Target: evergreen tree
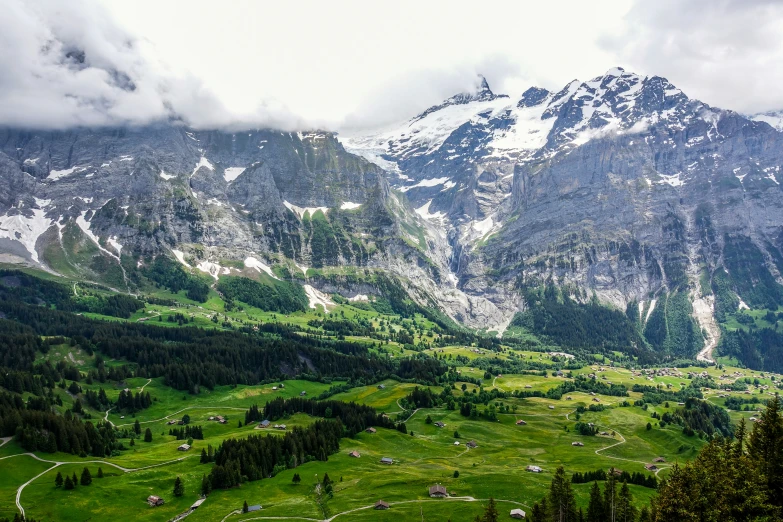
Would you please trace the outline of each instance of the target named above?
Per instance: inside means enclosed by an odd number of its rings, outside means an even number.
[[[324,487],[330,484],[332,484],[332,481],[328,475],[328,473],[325,473],[323,478],[322,480],[322,484]]]
[[[72,476],[72,482],[74,486],[78,485],[78,479],[76,473],[74,472]]]
[[[586,518],[587,522],[603,522],[606,520],[604,503],[598,483],[595,480],[590,492],[590,498],[587,510],[587,514]]]
[[[101,467],[98,468],[97,477],[100,478],[104,478],[104,474]]]
[[[651,517],[649,508],[647,506],[643,506],[640,512],[639,518],[639,522],[651,522]]]
[[[138,435],[142,434],[141,433],[141,427],[140,423],[138,419],[136,419],[134,425],[134,432]]]
[[[211,492],[211,482],[208,476],[204,474],[202,477],[201,488],[201,494],[204,496],[208,496]]]
[[[81,475],[80,484],[84,486],[90,485],[92,481],[92,477],[90,472],[88,468],[86,467],[85,466]]]
[[[200,463],[204,464],[209,462],[209,458],[206,449],[202,448],[201,453],[200,459]]]
[[[604,517],[607,522],[616,522],[617,496],[618,496],[617,485],[617,477],[615,468],[611,467],[609,472],[607,478],[604,488],[604,496],[603,500],[604,510]]]
[[[184,484],[180,477],[178,475],[175,480],[174,485],[173,493],[175,497],[180,497],[184,495]]]
[[[242,512],[244,513],[248,513],[249,508],[246,499],[243,504]]]
[[[635,522],[637,514],[637,511],[633,503],[633,498],[627,483],[624,480],[619,492],[615,520],[618,522]]]
[[[783,418],[781,418],[781,407],[780,400],[777,396],[767,402],[767,406],[752,430],[748,443],[748,454],[754,462],[756,467],[765,480],[770,502],[776,506],[783,506]]]
[[[296,473],[293,475],[292,482],[295,484],[299,484],[301,481],[301,479],[298,473]]]
[[[576,505],[571,483],[566,476],[564,468],[561,466],[557,468],[551,484],[548,499],[550,517],[553,522],[576,522],[577,517],[576,512]]]
[[[62,474],[59,472],[58,472],[55,479],[55,486],[59,488],[59,487],[63,486],[64,479],[63,478]]]
[[[150,429],[151,428],[147,428],[145,432],[144,439],[145,442],[152,442],[152,433]]]
[[[482,522],[498,522],[499,518],[499,514],[494,498],[490,497],[488,504],[485,510],[484,516]]]
[[[64,489],[66,490],[70,490],[74,489],[74,484],[70,476],[66,476],[65,480],[64,481]]]

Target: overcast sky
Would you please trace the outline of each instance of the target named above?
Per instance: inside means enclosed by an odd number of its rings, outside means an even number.
[[[248,128],[269,126],[289,130],[312,127],[339,129],[378,126],[407,118],[453,94],[472,88],[477,72],[485,75],[494,91],[516,97],[531,85],[557,90],[573,79],[588,80],[617,65],[644,75],[663,75],[689,95],[715,106],[751,113],[783,108],[783,0],[631,0],[519,2],[399,1],[392,2],[308,1],[287,2],[253,1],[70,0],[66,1],[0,0],[0,125],[59,128],[81,125],[110,125],[178,119],[197,127]]]

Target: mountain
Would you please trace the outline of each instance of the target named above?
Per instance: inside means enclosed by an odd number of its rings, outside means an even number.
[[[685,356],[705,345],[700,332],[707,331],[706,346],[711,349],[720,333],[711,316],[734,312],[741,302],[751,307],[774,307],[781,303],[783,257],[780,170],[783,160],[783,135],[767,124],[693,100],[663,77],[637,75],[615,67],[588,82],[572,81],[557,92],[532,87],[517,100],[491,95],[463,104],[443,104],[399,125],[364,134],[339,137],[347,150],[387,168],[391,185],[406,194],[418,213],[434,223],[450,246],[450,269],[463,289],[501,295],[524,292],[527,288],[553,283],[582,303],[594,292],[599,300],[624,310],[637,309],[639,329],[648,331],[647,340],[663,348],[686,342]],[[674,315],[668,306],[654,314],[657,303],[678,303]]]
[[[290,133],[262,129],[235,133],[190,129],[175,125],[52,132],[10,129],[0,130],[0,261],[26,263],[133,292],[159,256],[174,260],[184,269],[216,279],[228,275],[288,280],[307,285],[311,297],[318,292],[384,296],[392,284],[426,309],[438,309],[459,323],[496,332],[530,330],[558,339],[547,318],[572,313],[561,305],[586,307],[573,317],[588,317],[597,330],[621,320],[625,342],[608,335],[606,346],[627,343],[689,358],[702,349],[707,358],[721,333],[718,324],[744,307],[776,310],[783,302],[783,239],[780,178],[783,161],[783,135],[767,123],[693,100],[665,79],[614,68],[588,82],[572,81],[556,92],[532,86],[517,99],[494,93],[482,76],[472,92],[460,93],[398,125],[350,136],[321,131]],[[609,317],[591,306],[600,304],[625,314]]]
[[[761,113],[751,116],[754,121],[760,121],[765,122],[779,131],[783,132],[783,110],[779,111],[772,111]]]

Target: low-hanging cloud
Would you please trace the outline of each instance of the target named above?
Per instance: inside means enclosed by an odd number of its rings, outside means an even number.
[[[783,89],[778,88],[783,82],[783,3],[778,0],[663,0],[651,1],[637,0],[626,16],[622,30],[601,40],[602,47],[609,52],[617,53],[621,62],[641,71],[666,77],[689,95],[712,105],[749,114],[783,108]]]
[[[302,126],[302,121],[283,104],[274,100],[264,100],[250,113],[234,114],[197,78],[189,74],[174,73],[156,57],[155,50],[149,42],[130,34],[116,23],[111,14],[99,5],[84,0],[29,2],[22,0],[7,0],[0,21],[0,115],[0,125],[44,129],[124,125],[142,125],[157,121],[181,122],[196,128],[212,127],[231,128],[269,127],[291,130]]]

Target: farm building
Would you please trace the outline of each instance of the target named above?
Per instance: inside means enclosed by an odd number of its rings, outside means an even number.
[[[384,389],[386,388],[384,384],[380,384],[376,387],[379,389]]]
[[[180,451],[188,451],[191,447],[189,444],[185,443],[183,443],[177,448],[179,452]]]
[[[525,425],[527,424],[526,421],[520,419],[516,421],[516,425]]]
[[[197,509],[206,499],[207,498],[204,497],[200,498],[192,505],[190,509],[193,510]]]
[[[581,442],[575,441],[576,442],[572,442],[572,446],[578,446],[580,447],[585,445]]]
[[[547,407],[551,410],[553,410],[556,408],[552,405],[550,405]]]
[[[455,446],[459,446],[460,444],[460,442],[459,441],[455,441],[454,444]]]
[[[472,440],[466,443],[467,447],[472,448],[476,448],[478,447],[476,442]]]
[[[393,459],[388,457],[383,457],[380,461],[380,463],[389,465],[393,464]]]
[[[368,433],[372,434],[376,433],[377,430],[375,428],[371,427],[370,427],[365,430]]]
[[[286,430],[286,426],[285,424],[281,424],[279,425],[275,425],[274,428],[280,430]]]
[[[379,510],[385,510],[390,508],[388,507],[390,507],[388,503],[382,500],[378,500],[375,504],[374,509]]]
[[[154,495],[150,495],[147,499],[147,503],[152,507],[154,507],[159,506],[164,504],[164,500],[163,499],[159,497]]]
[[[303,390],[303,391],[300,392],[300,396],[306,396],[307,392]]]
[[[526,471],[536,473],[540,473],[544,470],[538,466],[532,465],[528,465],[526,469]]]
[[[657,463],[661,463],[666,462],[665,458],[661,457],[657,457],[653,459],[653,462]]]
[[[433,498],[441,498],[449,496],[446,489],[445,486],[439,485],[434,485],[429,488],[429,496]]]
[[[351,451],[349,454],[350,457],[359,458],[360,458],[361,455],[360,454],[358,451],[354,450],[355,451]]]
[[[514,509],[510,511],[510,514],[511,518],[520,519],[524,519],[526,515],[525,513],[526,512],[521,509]]]
[[[260,428],[268,428],[271,424],[272,423],[268,420],[264,420],[260,422],[258,426]]]
[[[653,464],[646,464],[645,467],[648,471],[656,471],[659,469]]]
[[[439,422],[435,422],[434,425],[439,428],[444,428],[446,426],[445,423],[438,421]]]
[[[262,507],[261,505],[250,505],[252,506],[248,506],[248,512],[252,512],[259,511],[263,508]]]

